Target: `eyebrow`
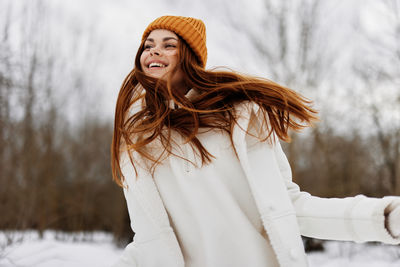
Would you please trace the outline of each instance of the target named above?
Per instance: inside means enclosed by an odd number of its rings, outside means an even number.
[[[179,40],[173,37],[166,37],[164,38],[163,39],[164,42],[173,39],[171,40],[175,40],[177,41]],[[154,42],[154,39],[152,38],[147,38],[146,41],[153,42]]]

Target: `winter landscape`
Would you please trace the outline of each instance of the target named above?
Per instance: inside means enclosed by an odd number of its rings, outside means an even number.
[[[373,197],[400,195],[400,46],[400,0],[348,0],[330,1],[308,0],[219,0],[156,0],[150,1],[128,0],[20,0],[1,0],[0,8],[0,267],[106,267],[116,261],[124,249],[114,240],[128,240],[132,233],[122,190],[111,180],[110,149],[115,103],[120,85],[132,66],[143,28],[156,17],[167,14],[201,17],[207,25],[208,68],[223,66],[239,71],[265,77],[292,88],[313,100],[321,118],[316,128],[294,136],[294,142],[284,145],[297,183],[306,191],[320,197],[342,197],[363,194]],[[309,252],[310,267],[400,267],[400,247],[375,243],[361,244],[346,242],[326,241],[323,251]],[[37,229],[43,233],[40,238]]]

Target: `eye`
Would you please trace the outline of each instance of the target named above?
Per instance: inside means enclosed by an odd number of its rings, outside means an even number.
[[[144,47],[144,50],[149,50],[152,46],[148,44],[147,43]]]
[[[166,43],[165,48],[176,48],[176,45],[172,44],[167,44]]]

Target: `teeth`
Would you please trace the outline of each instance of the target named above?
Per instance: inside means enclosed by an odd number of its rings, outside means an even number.
[[[150,63],[149,68],[154,67],[165,67],[165,65],[160,63],[152,62],[154,63]]]

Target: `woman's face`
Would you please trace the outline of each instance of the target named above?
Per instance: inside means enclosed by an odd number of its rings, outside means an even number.
[[[177,35],[173,32],[168,30],[162,29],[156,29],[151,32],[148,36],[144,44],[144,49],[140,57],[140,62],[142,69],[146,75],[156,78],[160,78],[164,79],[168,78],[166,74],[173,70],[176,65],[177,65],[179,60],[178,55],[178,45],[179,39]],[[181,87],[183,79],[183,75],[181,70],[179,69],[172,78],[172,85],[175,87]]]

